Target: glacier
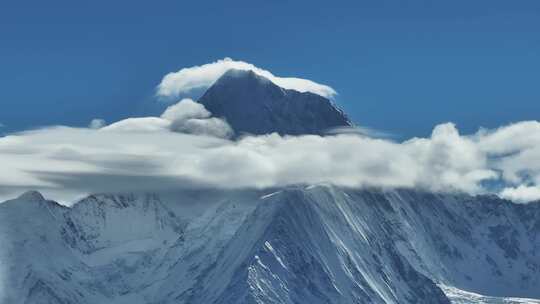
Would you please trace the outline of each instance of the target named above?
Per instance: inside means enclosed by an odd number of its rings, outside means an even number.
[[[540,298],[540,203],[517,204],[492,196],[435,193],[406,189],[348,189],[323,184],[263,190],[184,190],[172,193],[94,194],[68,207],[46,199],[36,192],[28,192],[15,199],[0,204],[0,235],[1,303],[480,303],[537,303]]]

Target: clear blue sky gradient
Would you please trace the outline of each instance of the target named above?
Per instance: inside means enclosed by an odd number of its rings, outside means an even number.
[[[185,67],[206,63],[225,57],[251,62],[280,76],[299,76],[330,85],[338,91],[337,103],[347,111],[356,123],[397,134],[399,138],[429,135],[434,124],[450,121],[455,122],[463,133],[473,132],[480,126],[490,128],[516,121],[540,118],[540,1],[353,1],[347,2],[283,1],[19,1],[0,1],[0,123],[5,124],[0,133],[4,133],[53,124],[84,126],[93,118],[103,118],[110,122],[123,118],[157,113],[163,106],[155,103],[155,87],[166,73]]]

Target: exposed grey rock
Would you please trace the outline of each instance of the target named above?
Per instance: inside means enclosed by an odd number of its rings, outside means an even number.
[[[329,100],[321,96],[308,92],[301,93],[297,91],[284,89],[276,85],[269,80],[250,71],[236,70],[232,69],[227,72],[212,85],[198,101],[206,107],[214,116],[226,119],[236,133],[264,134],[275,132],[282,134],[298,135],[303,134],[324,134],[327,130],[352,125],[346,115]]]

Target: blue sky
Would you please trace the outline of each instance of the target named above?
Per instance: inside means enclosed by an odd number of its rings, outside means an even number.
[[[159,113],[164,106],[155,103],[155,87],[166,73],[228,57],[253,63],[280,76],[297,76],[330,85],[339,92],[337,101],[358,124],[395,133],[401,138],[428,135],[435,124],[454,121],[462,132],[471,133],[481,126],[491,128],[517,121],[540,118],[540,1],[390,1],[310,2],[296,1],[222,1],[189,3],[185,1],[2,1],[0,5],[0,94],[2,133],[55,124],[85,126],[92,118],[103,118],[110,122],[126,117]]]

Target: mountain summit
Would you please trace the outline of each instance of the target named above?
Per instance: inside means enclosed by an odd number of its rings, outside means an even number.
[[[323,134],[329,129],[352,125],[345,113],[332,104],[330,100],[314,93],[284,89],[278,86],[268,79],[250,71],[231,69],[221,76],[205,93],[199,100],[214,116],[225,118],[237,134],[247,133],[254,134],[264,134],[276,132],[282,135]]]

